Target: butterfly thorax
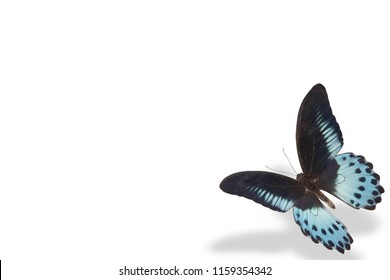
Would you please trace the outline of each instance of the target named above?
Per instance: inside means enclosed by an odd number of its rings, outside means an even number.
[[[303,173],[299,173],[301,174],[298,174],[296,179],[301,185],[304,189],[305,192],[309,192],[314,194],[315,195],[321,200],[328,204],[328,206],[334,209],[336,207],[335,206],[332,201],[331,201],[321,192],[320,187],[319,179],[317,178],[313,178],[305,176]]]

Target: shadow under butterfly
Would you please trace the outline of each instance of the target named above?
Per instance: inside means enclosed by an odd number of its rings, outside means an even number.
[[[310,236],[314,243],[321,243],[328,249],[335,249],[343,254],[345,250],[350,250],[353,240],[343,223],[330,213],[321,201],[325,202],[330,208],[335,208],[334,204],[320,190],[326,191],[356,209],[364,208],[370,210],[374,210],[377,204],[381,202],[381,194],[385,192],[379,181],[380,176],[373,171],[373,165],[362,156],[349,153],[338,154],[343,145],[342,133],[330,107],[325,87],[319,83],[311,89],[302,102],[298,115],[296,133],[296,141],[299,160],[303,173],[298,174],[296,180],[282,175],[263,171],[245,171],[232,174],[224,179],[220,184],[220,188],[227,193],[245,197],[276,211],[285,212],[292,208],[295,221],[300,227],[305,236]]]

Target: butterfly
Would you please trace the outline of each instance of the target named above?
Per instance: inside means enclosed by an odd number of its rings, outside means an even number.
[[[339,220],[324,206],[323,202],[331,208],[335,208],[334,203],[321,192],[325,191],[356,209],[364,208],[370,210],[374,210],[377,204],[381,202],[381,195],[385,190],[380,184],[380,176],[373,171],[373,165],[362,156],[349,153],[338,154],[343,145],[342,133],[330,106],[326,90],[322,84],[317,84],[307,94],[300,107],[297,120],[296,135],[297,152],[303,173],[298,174],[296,179],[270,172],[260,171],[245,171],[232,174],[221,181],[220,187],[224,192],[248,198],[273,210],[281,212],[285,212],[292,208],[294,220],[300,227],[303,234],[310,237],[314,243],[322,243],[326,248],[331,250],[335,249],[341,253],[350,250],[353,239],[344,224]]]

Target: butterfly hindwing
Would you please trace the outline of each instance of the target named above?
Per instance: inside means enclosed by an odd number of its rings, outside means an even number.
[[[288,177],[270,172],[254,171],[245,171],[232,174],[224,179],[219,186],[224,192],[244,197],[250,199],[267,207],[273,210],[281,212],[285,212],[291,208],[296,200],[300,198],[303,194],[303,190],[299,186],[298,181]]]
[[[293,213],[295,221],[301,228],[303,235],[310,236],[313,242],[317,243],[321,242],[325,247],[331,250],[335,249],[343,254],[345,250],[349,250],[353,241],[345,226],[326,209],[318,199],[317,197],[310,193],[306,193],[296,204],[293,208]]]
[[[330,193],[354,208],[363,208],[371,210],[375,209],[377,203],[381,202],[381,195],[384,191],[383,187],[380,184],[380,176],[373,171],[373,165],[362,156],[351,153],[345,153],[336,156],[334,162],[328,166],[327,170],[323,173],[324,190]]]
[[[301,166],[304,174],[308,177],[314,178],[320,174],[325,169],[327,165],[337,154],[343,145],[342,133],[337,122],[332,112],[327,95],[325,87],[321,84],[317,84],[311,89],[302,102],[298,115],[296,133],[297,150]]]

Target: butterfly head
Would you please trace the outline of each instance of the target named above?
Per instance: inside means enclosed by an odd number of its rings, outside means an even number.
[[[303,178],[305,177],[303,173],[298,173],[300,174],[297,174],[296,180],[299,182],[301,182],[306,179]]]

